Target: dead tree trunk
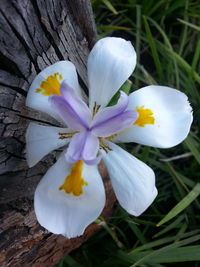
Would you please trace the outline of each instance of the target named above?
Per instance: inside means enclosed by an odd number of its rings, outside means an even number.
[[[82,237],[71,240],[50,233],[38,225],[34,213],[32,203],[34,190],[39,181],[46,171],[55,161],[56,152],[52,153],[34,167],[29,170],[25,158],[25,146],[24,135],[29,121],[36,121],[46,124],[55,125],[55,121],[46,115],[25,108],[25,100],[29,86],[36,74],[49,65],[57,61],[65,59],[71,60],[76,66],[82,86],[87,85],[86,62],[89,50],[93,45],[96,39],[96,31],[91,8],[89,0],[1,0],[0,7],[0,99],[1,117],[0,132],[1,136],[0,147],[0,212],[1,216],[0,227],[0,266],[54,266],[62,256],[77,247],[96,231],[100,227],[94,224],[90,226]],[[103,214],[109,216],[114,199],[109,183],[106,183],[109,200]]]

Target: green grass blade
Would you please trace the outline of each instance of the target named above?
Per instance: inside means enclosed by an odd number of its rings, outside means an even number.
[[[119,30],[126,31],[130,31],[133,29],[131,28],[122,26],[114,25],[100,25],[99,28],[100,29],[103,31],[110,31]]]
[[[158,263],[169,263],[194,261],[199,261],[200,259],[200,246],[196,245],[198,246],[189,246],[181,248],[177,248],[170,250],[167,252],[163,253],[160,255],[159,255],[153,259],[152,258],[153,262]]]
[[[152,23],[159,32],[163,38],[164,41],[167,47],[172,51],[173,51],[173,48],[167,35],[157,22],[153,20],[154,19],[148,17],[147,19]],[[176,88],[179,89],[179,73],[177,63],[175,59],[172,59],[174,66],[174,71],[176,79]]]
[[[144,235],[138,226],[134,223],[128,220],[126,220],[129,225],[130,228],[136,236],[137,238],[141,243],[142,244],[148,243],[147,242],[145,238]]]
[[[197,72],[192,70],[192,66],[186,62],[184,58],[183,58],[175,52],[170,50],[170,49],[160,43],[160,45],[161,49],[165,50],[172,59],[174,58],[177,62],[184,70],[190,74],[192,73],[192,77],[200,84],[200,76]]]
[[[162,230],[154,235],[153,237],[156,238],[166,233],[174,228],[179,224],[180,224],[180,222],[184,219],[184,215],[179,216],[174,222],[173,222]]]
[[[182,188],[180,189],[180,192],[183,197],[184,191],[181,189],[183,188],[184,189],[185,189],[186,192],[189,192],[189,190],[187,186],[185,185],[178,172],[173,168],[172,164],[171,164],[168,162],[165,163],[168,171],[174,180],[175,182],[179,182],[176,184],[181,185]]]
[[[187,207],[199,196],[200,192],[200,183],[197,183],[195,187],[191,190],[189,194],[188,194],[165,216],[157,225],[158,226],[160,226],[173,218],[178,214],[184,210]]]
[[[112,13],[116,15],[118,14],[117,10],[116,10],[109,0],[102,0],[103,2]]]
[[[180,45],[178,54],[181,55],[183,54],[183,51],[185,46],[187,42],[188,31],[188,27],[187,25],[183,25],[182,34],[181,32],[180,41]],[[184,20],[188,20],[188,0],[185,2],[184,15]]]
[[[155,65],[158,75],[160,80],[163,80],[163,72],[161,64],[159,58],[157,50],[156,44],[155,42],[149,26],[146,16],[143,16],[144,24],[146,32],[146,36],[149,43],[150,48],[151,50]]]
[[[160,253],[151,253],[150,251],[140,252],[134,255],[131,255],[131,257],[127,257],[124,253],[119,253],[122,258],[131,263],[132,263],[136,261],[136,263],[130,266],[134,267],[137,266],[142,266],[141,263],[155,264],[156,263],[171,263],[180,262],[199,261],[200,259],[200,246],[196,245],[197,246],[189,246],[178,248],[170,248],[166,250],[168,251],[162,251],[161,249]]]
[[[177,20],[182,23],[198,31],[200,31],[200,26],[198,26],[194,24],[184,20],[178,18]]]
[[[140,5],[136,5],[136,25],[137,23],[136,32],[136,50],[137,58],[137,62],[140,62],[140,58],[141,44],[141,7]],[[135,85],[137,89],[139,85],[139,81],[137,77],[136,76]],[[137,75],[139,70],[138,69],[137,67],[135,73]]]
[[[184,142],[186,145],[190,150],[193,155],[199,164],[200,164],[200,153],[197,147],[196,146],[196,141],[195,143],[193,139],[190,134],[185,140]]]
[[[173,249],[178,248],[182,246],[184,246],[188,244],[193,243],[200,240],[200,235],[195,235],[197,236],[193,236],[187,239],[181,240],[157,250],[152,252],[152,251],[147,252],[139,259],[130,267],[141,266],[141,263],[152,261],[153,260],[151,259],[156,260],[154,259],[160,256],[164,254],[162,253],[170,253]],[[132,255],[132,257],[136,256],[137,258],[137,253],[136,255]]]
[[[159,246],[175,241],[177,238],[181,239],[185,238],[190,237],[199,233],[199,230],[195,230],[187,233],[179,234],[176,236],[166,237],[150,242],[145,244],[130,251],[129,254],[133,254],[137,252],[145,250],[152,249]]]

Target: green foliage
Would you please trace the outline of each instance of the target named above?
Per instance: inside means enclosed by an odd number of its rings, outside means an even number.
[[[182,144],[170,149],[161,150],[134,144],[128,144],[127,149],[141,160],[144,161],[154,169],[157,179],[156,181],[159,193],[154,203],[143,215],[138,218],[131,216],[118,206],[116,213],[113,217],[104,222],[104,228],[79,248],[63,259],[58,267],[74,266],[100,267],[143,266],[153,266],[158,267],[180,263],[178,266],[186,266],[190,263],[194,266],[199,266],[200,256],[200,247],[199,243],[200,237],[200,204],[198,198],[200,192],[199,183],[200,171],[199,167],[200,161],[200,143],[198,139],[200,119],[200,98],[198,90],[200,79],[199,73],[200,43],[199,35],[200,7],[198,0],[122,0],[93,0],[92,2],[100,38],[107,36],[119,36],[129,40],[134,44],[138,57],[138,63],[130,82],[124,86],[124,90],[135,90],[145,85],[152,84],[157,84],[169,86],[176,88],[187,94],[194,111],[194,120],[190,135]],[[118,94],[112,100],[111,105],[117,101]]]

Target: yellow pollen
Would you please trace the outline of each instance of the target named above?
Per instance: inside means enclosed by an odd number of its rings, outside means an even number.
[[[79,196],[83,193],[83,189],[81,188],[85,185],[89,185],[88,184],[82,177],[83,162],[82,160],[78,160],[73,166],[71,170],[71,173],[67,176],[66,177],[64,183],[59,188],[59,190],[63,190],[68,194],[72,194],[75,196]]]
[[[104,139],[110,140],[116,137],[117,135],[118,134],[114,134],[112,135],[107,137]]]
[[[153,117],[153,113],[151,109],[146,109],[145,110],[144,105],[140,107],[136,107],[136,111],[138,112],[138,118],[135,122],[134,125],[139,125],[137,126],[143,127],[147,124],[154,124],[155,122],[155,118]]]
[[[62,75],[57,72],[52,75],[48,76],[45,80],[41,82],[40,87],[41,88],[36,89],[36,93],[41,93],[46,96],[55,95],[61,95],[60,91],[60,87],[62,79],[63,79]]]

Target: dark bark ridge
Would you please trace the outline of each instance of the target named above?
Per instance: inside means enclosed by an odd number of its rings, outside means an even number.
[[[1,218],[0,225],[0,266],[54,266],[64,254],[77,247],[100,227],[94,224],[90,226],[82,237],[68,240],[61,236],[53,235],[40,226],[36,220],[33,209],[33,196],[35,188],[41,178],[50,166],[55,162],[58,152],[53,152],[32,168],[28,168],[25,158],[25,143],[24,136],[28,123],[32,121],[48,125],[57,125],[55,121],[47,115],[29,109],[24,105],[28,89],[34,77],[47,66],[61,60],[70,60],[75,64],[82,84],[87,85],[86,63],[88,54],[96,39],[96,31],[92,11],[89,0],[8,0],[1,0],[0,7],[0,129],[1,138],[0,143],[0,211]],[[115,200],[109,183],[106,183],[109,200],[103,214],[107,217]],[[108,176],[104,172],[103,177]]]

